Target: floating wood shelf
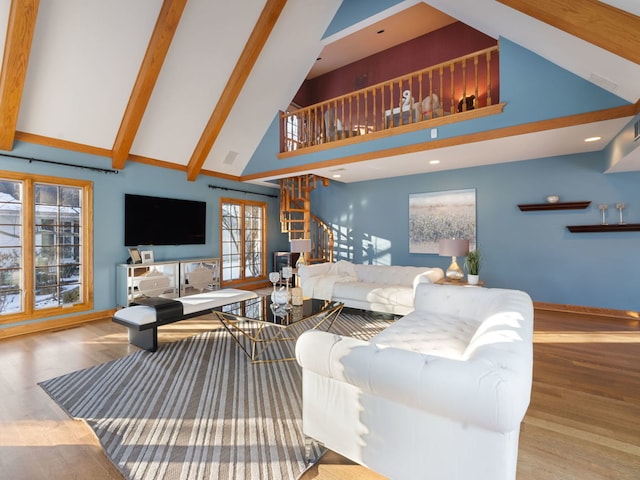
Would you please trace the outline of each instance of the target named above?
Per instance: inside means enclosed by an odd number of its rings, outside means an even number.
[[[640,231],[640,224],[611,224],[607,225],[597,224],[595,225],[583,225],[567,226],[568,230],[573,233],[607,232],[617,232]]]
[[[575,202],[565,202],[551,203],[529,204],[519,204],[518,206],[521,211],[531,211],[554,210],[586,209],[590,205],[591,201],[579,201]]]

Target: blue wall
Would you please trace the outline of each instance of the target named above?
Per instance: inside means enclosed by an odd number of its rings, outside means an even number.
[[[608,223],[618,223],[617,202],[625,202],[624,219],[627,223],[640,223],[640,173],[604,174],[604,153],[591,153],[526,161],[349,184],[332,183],[329,187],[315,189],[312,199],[313,212],[336,229],[337,259],[348,259],[358,263],[368,263],[448,267],[450,259],[428,254],[410,254],[408,246],[408,194],[475,188],[476,192],[478,246],[486,258],[480,275],[488,286],[521,289],[529,293],[535,301],[624,310],[640,311],[640,232],[591,233],[573,234],[566,229],[567,225],[597,224],[601,222],[600,202],[609,204]],[[565,201],[591,200],[590,208],[583,210],[520,212],[517,203],[543,203],[549,194],[557,194]]]
[[[201,175],[195,182],[187,182],[185,172],[130,162],[117,174],[107,174],[76,168],[25,161],[2,156],[0,151],[0,169],[60,177],[89,180],[94,183],[94,309],[99,312],[116,306],[115,281],[115,265],[126,261],[128,252],[124,245],[124,193],[131,193],[203,201],[207,202],[207,237],[205,245],[166,246],[149,247],[154,253],[154,259],[158,261],[184,258],[205,257],[219,257],[219,201],[220,197],[263,201],[268,204],[268,252],[276,250],[288,250],[288,240],[280,233],[279,220],[279,200],[261,195],[210,189],[209,184],[278,196],[278,190],[264,187],[239,183]],[[22,143],[18,143],[13,150],[7,154],[110,169],[111,159]],[[171,220],[167,218],[167,228],[171,228]],[[271,260],[269,255],[269,272]]]
[[[343,0],[341,5],[325,33],[324,37],[328,37],[372,16],[381,12],[393,6],[402,2],[402,0]]]

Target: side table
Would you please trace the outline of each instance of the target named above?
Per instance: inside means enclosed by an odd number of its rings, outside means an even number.
[[[481,280],[476,284],[469,284],[467,280],[452,280],[448,279],[445,277],[435,282],[436,284],[447,285],[465,286],[472,287],[483,287],[485,282]]]

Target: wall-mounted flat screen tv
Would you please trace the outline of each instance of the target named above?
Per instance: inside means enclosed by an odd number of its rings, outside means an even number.
[[[205,244],[206,240],[206,202],[129,194],[125,194],[125,223],[124,242],[127,247],[133,247],[141,245],[182,245]]]

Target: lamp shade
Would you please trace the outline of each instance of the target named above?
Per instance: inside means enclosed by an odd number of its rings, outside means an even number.
[[[311,239],[295,239],[290,241],[290,251],[294,253],[302,253],[311,251]]]
[[[466,256],[469,251],[469,240],[463,239],[440,239],[439,242],[439,256]]]

